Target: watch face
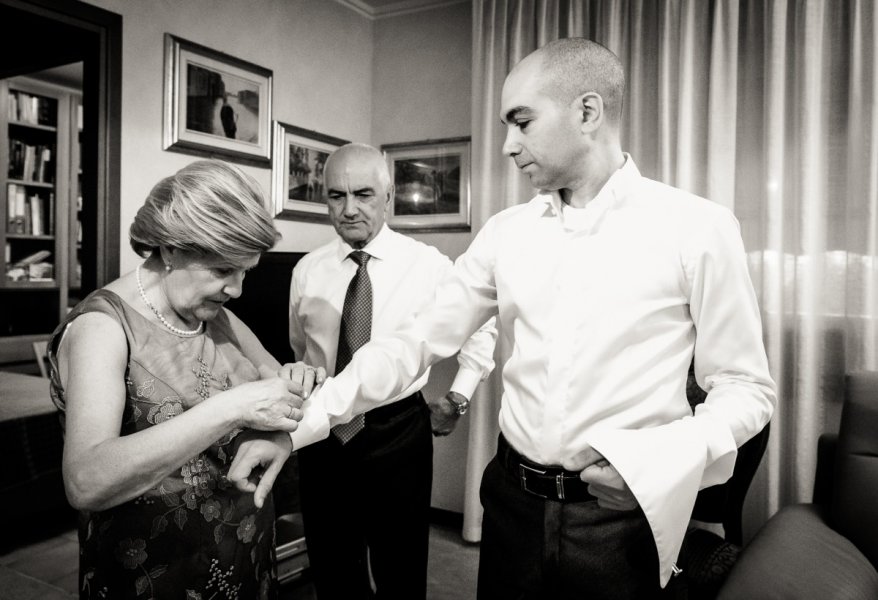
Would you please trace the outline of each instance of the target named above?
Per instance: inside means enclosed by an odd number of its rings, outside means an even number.
[[[470,401],[464,397],[463,401],[457,402],[450,394],[446,396],[447,400],[454,406],[456,414],[460,416],[467,412]]]

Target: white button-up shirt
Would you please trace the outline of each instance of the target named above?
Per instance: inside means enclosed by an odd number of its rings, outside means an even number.
[[[301,258],[294,269],[291,282],[289,320],[289,340],[297,358],[312,366],[321,366],[334,374],[342,310],[348,286],[359,266],[347,256],[355,250],[339,237]],[[431,299],[435,288],[445,272],[451,269],[453,263],[435,248],[393,231],[384,225],[374,239],[362,249],[372,257],[366,264],[373,290],[372,338],[390,335],[403,323],[421,310],[425,302]],[[450,389],[470,399],[479,382],[486,378],[494,368],[493,354],[497,333],[493,317],[466,342],[458,355],[459,368]],[[427,383],[429,369],[393,398],[404,398],[418,391]]]
[[[558,194],[542,193],[525,204],[506,209],[490,219],[438,289],[432,308],[398,334],[364,346],[341,376],[330,380],[306,403],[305,415],[293,444],[326,436],[337,415],[360,412],[376,399],[391,396],[435,360],[451,354],[486,318],[499,313],[504,389],[499,419],[501,431],[517,451],[540,464],[555,465],[591,446],[606,457],[632,489],[652,528],[659,556],[661,585],[666,585],[681,546],[698,489],[726,481],[731,475],[738,447],[762,429],[772,414],[776,394],[762,342],[761,319],[736,218],[724,207],[641,176],[630,156],[585,209],[563,209]],[[685,394],[686,375],[694,353],[697,381],[709,394],[693,416]]]

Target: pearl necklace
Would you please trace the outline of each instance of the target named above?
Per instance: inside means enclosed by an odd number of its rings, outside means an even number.
[[[143,288],[141,278],[141,264],[136,267],[136,278],[139,292],[141,297],[145,303],[152,311],[162,324],[175,334],[185,337],[192,337],[201,333],[204,323],[202,320],[194,330],[185,330],[172,325],[164,316],[148,299]]]

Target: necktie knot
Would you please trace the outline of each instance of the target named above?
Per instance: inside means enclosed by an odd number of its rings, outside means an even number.
[[[363,251],[358,250],[350,253],[348,256],[355,262],[360,266],[364,266],[370,259],[372,257],[368,253]]]

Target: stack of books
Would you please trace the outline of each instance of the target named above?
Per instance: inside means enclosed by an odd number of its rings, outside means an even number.
[[[16,282],[20,281],[41,282],[51,282],[54,278],[54,265],[45,260],[51,256],[51,252],[47,250],[40,250],[17,261],[10,265],[6,274],[7,280]]]

